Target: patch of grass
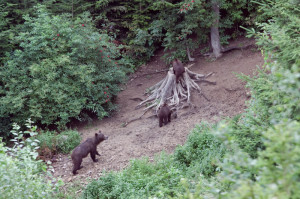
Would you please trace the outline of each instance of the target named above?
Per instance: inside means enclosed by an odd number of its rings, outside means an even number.
[[[121,172],[113,172],[107,173],[98,180],[95,180],[90,183],[83,194],[83,198],[149,198],[150,196],[154,196],[159,197],[169,195],[173,195],[180,189],[179,184],[181,176],[181,171],[173,164],[174,162],[172,157],[163,153],[157,157],[155,163],[151,163],[148,158],[144,158],[139,160],[133,160],[130,165],[131,166]]]
[[[211,127],[209,124],[203,123],[197,126],[196,127],[189,136],[185,145],[177,147],[174,154],[175,160],[186,169],[190,172],[191,175],[198,175],[200,173],[207,177],[212,176],[215,174],[217,166],[217,162],[222,159],[225,152],[225,149],[222,144],[211,132],[215,127]]]
[[[80,198],[81,193],[85,186],[78,180],[75,181],[67,184],[66,184],[58,190],[59,191],[55,194],[53,198],[56,199],[73,199]]]
[[[73,130],[67,130],[69,131],[64,131],[59,134],[55,132],[51,131],[47,131],[37,135],[36,139],[39,140],[39,145],[41,150],[48,148],[50,151],[55,152],[59,152],[65,154],[67,154],[71,152],[76,146],[80,144],[81,137],[80,136],[78,132]]]
[[[47,131],[43,132],[36,136],[36,139],[39,140],[39,146],[42,151],[44,149],[47,148],[54,152],[55,150],[56,152],[56,147],[57,145],[55,137],[57,133],[52,131]]]
[[[66,154],[70,153],[74,148],[80,144],[81,137],[77,131],[70,130],[62,132],[58,135],[57,136],[57,148],[59,152]]]

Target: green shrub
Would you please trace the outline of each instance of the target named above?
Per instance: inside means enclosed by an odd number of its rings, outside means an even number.
[[[201,177],[196,185],[191,186],[190,179],[186,177],[180,184],[184,187],[185,191],[181,192],[177,192],[177,194],[174,198],[233,198],[239,199],[244,198],[298,198],[299,194],[300,178],[299,156],[300,148],[300,122],[285,120],[278,124],[270,127],[265,131],[261,133],[263,143],[265,150],[259,151],[257,159],[253,159],[246,153],[241,150],[236,144],[232,138],[230,133],[232,130],[231,126],[223,122],[215,129],[214,134],[221,139],[227,151],[224,156],[222,163],[219,164],[221,172],[209,180]]]
[[[71,152],[74,148],[80,144],[81,137],[77,131],[76,131],[71,130],[62,132],[58,135],[57,136],[57,146],[58,152],[60,152],[66,154]]]
[[[270,1],[260,4],[260,9],[272,19],[266,23],[258,24],[262,31],[256,32],[252,30],[248,30],[249,36],[255,36],[258,38],[257,43],[262,49],[265,55],[265,71],[259,71],[258,75],[252,78],[244,76],[239,76],[247,82],[247,85],[251,90],[252,97],[249,103],[249,107],[246,112],[233,126],[236,130],[234,134],[239,145],[254,158],[257,157],[257,151],[264,148],[261,138],[261,132],[266,131],[270,125],[278,124],[284,119],[295,120],[300,121],[300,94],[299,90],[300,84],[299,75],[300,77],[299,59],[300,53],[298,44],[300,41],[300,35],[294,31],[300,31],[300,25],[299,10],[296,5],[297,1],[286,1],[281,0],[277,1]],[[271,73],[265,73],[266,70],[270,70]]]
[[[46,148],[50,149],[53,152],[57,152],[61,153],[66,154],[70,153],[74,148],[80,144],[81,139],[80,135],[77,131],[69,130],[68,131],[64,131],[59,134],[55,133],[57,132],[49,131],[43,132],[36,136],[36,139],[39,140],[39,146],[41,150],[42,150]]]
[[[3,143],[0,143],[0,182],[1,186],[0,193],[0,198],[6,199],[23,198],[25,199],[30,198],[50,198],[53,191],[51,182],[48,182],[32,167],[38,164],[33,160],[23,159],[25,160],[18,160],[11,157],[7,155],[4,151]]]
[[[178,185],[180,181],[181,175],[181,171],[173,165],[173,159],[167,155],[163,154],[158,157],[154,163],[149,162],[149,160],[145,158],[140,160],[133,160],[128,168],[120,172],[110,172],[99,178],[99,180],[91,182],[85,190],[83,194],[83,198],[147,198],[151,196],[154,196],[162,198],[168,195],[173,195],[177,191],[181,189]]]
[[[56,137],[56,133],[51,131],[44,131],[46,132],[39,133],[36,137],[37,140],[39,140],[39,146],[42,151],[43,149],[47,148],[54,152],[54,151],[58,150],[56,148],[57,145],[55,137]]]
[[[242,198],[299,198],[300,176],[300,160],[299,156],[300,150],[300,94],[299,90],[300,86],[299,49],[299,44],[300,35],[295,32],[299,30],[299,1],[289,1],[279,0],[275,1],[267,1],[267,3],[260,3],[262,10],[273,19],[261,25],[262,31],[258,33],[251,31],[250,32],[258,37],[258,43],[265,54],[265,68],[270,70],[267,74],[261,71],[255,78],[243,77],[247,81],[252,93],[252,99],[250,100],[249,107],[245,113],[227,123],[221,123],[215,133],[222,141],[225,147],[229,149],[225,155],[221,164],[221,172],[217,174],[213,181],[201,181],[197,186],[196,190],[186,186],[186,190],[184,194],[180,194],[178,198],[234,198],[238,199]],[[237,145],[243,148],[243,152]]]
[[[222,198],[298,198],[300,193],[298,187],[300,186],[299,182],[300,176],[299,158],[300,144],[299,140],[300,134],[300,123],[295,121],[283,121],[282,123],[271,127],[266,131],[262,132],[263,140],[266,149],[258,153],[258,158],[254,160],[248,157],[247,154],[243,154],[236,151],[229,157],[225,161],[222,166],[223,170],[219,178],[221,183],[225,183],[230,184],[227,189],[219,193]],[[252,180],[250,170],[256,169],[256,172],[255,180]]]
[[[222,158],[225,152],[225,148],[223,147],[221,142],[211,133],[211,127],[207,124],[202,124],[196,127],[190,134],[185,144],[182,146],[177,147],[174,154],[175,160],[182,164],[186,167],[191,167],[187,169],[193,172],[193,175],[198,175],[200,173],[207,177],[215,174],[218,163]]]
[[[120,85],[125,79],[125,74],[131,66],[128,61],[120,57],[119,49],[111,43],[111,38],[106,34],[99,34],[93,26],[91,18],[86,14],[72,22],[70,15],[51,16],[42,6],[37,7],[33,17],[25,16],[25,22],[20,33],[16,38],[20,45],[20,49],[16,50],[9,58],[4,67],[0,67],[0,77],[1,81],[0,88],[0,109],[1,117],[6,118],[11,118],[12,121],[20,123],[29,118],[42,126],[53,124],[63,127],[72,118],[83,120],[84,113],[88,112],[97,115],[100,119],[107,115],[117,107],[111,102],[120,90]]]
[[[191,134],[188,139],[186,144],[177,148],[174,155],[167,155],[163,153],[156,158],[154,162],[150,162],[147,158],[131,161],[129,167],[120,172],[114,172],[106,173],[101,177],[88,185],[83,194],[83,198],[150,198],[148,197],[165,198],[168,196],[175,196],[184,191],[184,190],[180,183],[181,179],[185,177],[192,181],[188,183],[192,187],[196,186],[194,182],[199,180],[202,176],[212,176],[216,174],[216,170],[220,161],[225,153],[225,149],[221,143],[215,136],[210,133],[211,130],[209,124],[200,124]]]
[[[298,8],[299,4],[299,1],[295,0],[286,1],[282,0],[278,0],[274,1],[268,1],[260,4],[260,8],[262,12],[266,13],[273,19],[266,21],[268,22],[258,24],[261,29],[259,32],[255,32],[249,31],[249,36],[256,36],[258,40],[257,44],[263,49],[266,54],[266,59],[275,60],[279,63],[280,67],[286,68],[290,68],[295,64],[299,67],[300,62],[299,58],[300,54],[299,50],[300,34],[299,36],[300,26],[300,20],[299,16],[300,12]]]
[[[40,160],[36,160],[38,154],[37,154],[36,150],[38,147],[38,141],[34,139],[29,138],[25,139],[24,136],[26,134],[30,134],[30,136],[34,136],[36,127],[31,126],[32,121],[27,121],[27,126],[29,130],[24,132],[20,131],[20,127],[18,125],[14,125],[12,132],[14,139],[12,139],[14,146],[10,148],[4,146],[1,139],[0,142],[0,198],[6,199],[23,198],[51,198],[56,188],[48,177],[48,180],[44,177],[46,172],[46,166]]]
[[[253,77],[249,77],[244,75],[238,75],[241,79],[247,82],[246,87],[250,88],[251,92],[251,98],[248,102],[248,108],[241,115],[236,117],[230,121],[231,127],[233,129],[232,134],[234,136],[235,140],[244,151],[248,153],[251,157],[256,158],[258,150],[264,149],[261,136],[261,132],[265,130],[270,126],[271,120],[270,110],[273,105],[273,101],[277,101],[281,99],[282,94],[273,88],[274,77],[272,75],[268,74],[261,70],[257,70],[258,75]]]

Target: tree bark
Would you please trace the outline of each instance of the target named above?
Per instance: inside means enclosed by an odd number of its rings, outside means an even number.
[[[195,58],[192,58],[190,52],[188,45],[187,47],[187,51],[186,49],[189,61],[195,61]]]
[[[218,58],[222,56],[221,49],[220,39],[219,32],[219,20],[220,16],[219,1],[217,0],[211,0],[213,13],[214,15],[213,23],[211,27],[211,44],[213,51],[213,56],[216,58]]]

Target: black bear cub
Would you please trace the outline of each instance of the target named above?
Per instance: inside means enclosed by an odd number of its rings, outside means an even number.
[[[185,69],[181,61],[177,59],[175,59],[175,61],[174,59],[172,63],[173,67],[173,71],[176,77],[176,83],[179,83],[179,78],[182,77],[183,77],[183,73],[185,72]]]
[[[109,138],[105,136],[100,131],[97,133],[94,134],[96,135],[92,138],[89,138],[85,141],[76,147],[73,151],[71,155],[71,156],[73,163],[73,174],[75,175],[80,168],[83,168],[80,166],[83,158],[85,158],[90,152],[90,155],[93,161],[95,162],[99,161],[96,159],[96,155],[100,156],[100,155],[97,150],[97,145],[101,143],[103,141]]]
[[[159,127],[162,127],[163,123],[166,125],[169,122],[171,122],[171,111],[169,107],[165,102],[159,109],[158,113],[159,123]]]

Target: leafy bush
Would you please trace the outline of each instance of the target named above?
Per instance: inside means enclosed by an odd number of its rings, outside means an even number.
[[[22,30],[16,38],[20,45],[21,49],[16,50],[6,63],[5,66],[0,68],[0,77],[1,81],[0,88],[0,112],[2,117],[6,118],[10,118],[15,122],[21,122],[30,117],[34,121],[39,123],[43,126],[53,124],[63,127],[71,118],[84,119],[82,113],[89,112],[93,113],[100,118],[108,115],[110,111],[116,108],[112,103],[112,101],[120,89],[120,83],[124,82],[126,67],[131,66],[127,60],[121,58],[119,52],[118,48],[111,43],[111,38],[105,34],[99,34],[92,25],[92,21],[87,14],[79,18],[72,22],[70,16],[66,15],[56,16],[51,16],[43,7],[38,6],[34,17],[24,16],[25,22]]]
[[[257,158],[257,151],[264,148],[261,136],[261,132],[265,130],[270,126],[271,120],[270,114],[270,110],[273,105],[272,100],[279,100],[281,96],[279,92],[273,89],[273,84],[274,78],[272,75],[268,74],[261,70],[258,70],[258,75],[253,77],[249,77],[244,75],[238,75],[242,80],[247,81],[246,87],[250,88],[251,92],[251,98],[248,102],[248,107],[244,113],[234,119],[230,121],[231,127],[233,129],[232,134],[235,138],[236,143],[253,158]]]
[[[227,198],[299,198],[299,187],[300,171],[299,160],[300,144],[299,140],[300,136],[300,94],[299,90],[300,86],[299,55],[299,47],[297,44],[300,38],[300,35],[294,33],[300,28],[298,2],[292,1],[276,0],[278,1],[267,1],[269,4],[261,3],[262,8],[272,19],[267,23],[261,24],[262,32],[257,33],[252,31],[248,31],[253,35],[258,36],[258,41],[265,54],[265,68],[271,70],[266,74],[260,71],[258,76],[253,78],[245,77],[253,95],[248,109],[245,113],[226,124],[227,123],[220,124],[215,132],[222,141],[225,147],[229,149],[225,155],[220,166],[222,170],[213,180],[209,182],[205,180],[199,183],[196,190],[186,186],[186,193],[178,195],[182,198],[194,197]],[[243,148],[242,152],[237,144]]]
[[[30,138],[24,139],[24,135],[27,134],[33,136],[37,133],[34,132],[36,128],[31,126],[31,121],[27,122],[28,131],[23,132],[19,130],[21,128],[17,125],[14,125],[12,132],[14,136],[13,140],[14,144],[13,148],[9,148],[4,146],[1,139],[0,142],[0,198],[12,199],[15,198],[51,198],[55,187],[50,180],[46,180],[44,176],[47,167],[40,160],[36,160],[37,156],[36,150],[38,147],[38,141]]]
[[[262,31],[258,32],[249,31],[249,36],[256,36],[258,39],[258,45],[262,47],[262,48],[266,54],[266,58],[271,58],[271,60],[275,60],[280,63],[280,67],[288,68],[290,69],[293,65],[297,65],[299,67],[300,62],[299,58],[300,54],[298,45],[300,41],[299,30],[300,32],[300,25],[299,27],[300,20],[299,16],[300,12],[298,8],[299,4],[299,1],[293,0],[288,1],[281,0],[269,1],[265,3],[260,4],[260,9],[272,18],[266,22],[258,24]]]
[[[260,32],[253,32],[253,30],[248,30],[249,36],[256,36],[259,44],[265,54],[265,70],[271,70],[271,73],[265,73],[265,71],[259,71],[258,75],[252,78],[245,76],[239,76],[247,82],[247,86],[251,89],[252,95],[248,108],[245,114],[233,125],[236,130],[234,133],[238,144],[255,159],[257,156],[257,151],[264,148],[261,137],[261,132],[265,131],[272,125],[280,123],[284,119],[295,120],[300,121],[300,94],[299,90],[300,86],[299,75],[300,75],[299,66],[299,48],[297,44],[300,40],[299,34],[295,34],[296,29],[300,31],[299,10],[297,10],[293,1],[288,2],[279,0],[281,1],[268,1],[268,3],[261,4],[261,9],[273,19],[267,23],[263,23],[258,26],[263,30]]]
[[[248,154],[242,151],[231,137],[232,127],[222,121],[214,131],[215,136],[222,140],[223,144],[227,151],[219,165],[222,171],[209,180],[206,178],[201,177],[196,185],[191,186],[190,180],[186,175],[180,184],[186,189],[182,192],[178,192],[174,198],[233,198],[298,198],[299,194],[299,181],[300,177],[299,156],[300,144],[299,140],[300,136],[300,123],[296,121],[290,121],[286,120],[278,124],[270,127],[265,131],[261,133],[263,143],[265,150],[259,151],[256,159],[251,158]]]
[[[41,133],[35,137],[39,142],[39,146],[41,150],[45,149],[46,148],[50,149],[53,152],[57,152],[61,153],[66,154],[70,153],[74,148],[80,144],[81,137],[77,131],[69,130],[68,131],[64,131],[58,134],[55,132],[48,131]]]
[[[225,150],[220,141],[215,136],[210,133],[211,130],[209,124],[201,124],[190,135],[185,145],[177,148],[174,155],[167,155],[163,153],[156,158],[154,162],[150,162],[147,158],[131,161],[130,166],[121,172],[114,172],[106,173],[96,181],[96,180],[90,183],[83,194],[83,198],[150,198],[148,197],[165,198],[168,196],[175,196],[184,191],[184,190],[180,183],[182,178],[185,177],[193,181],[198,181],[201,177],[199,173],[204,174],[201,176],[211,176],[215,175],[219,162],[222,158]],[[193,183],[188,183],[192,186],[196,185]]]
[[[231,154],[226,156],[221,166],[223,171],[217,176],[218,181],[214,181],[208,189],[208,184],[204,185],[201,183],[198,188],[198,192],[204,189],[209,190],[207,194],[213,195],[213,198],[294,198],[298,198],[299,194],[299,181],[300,177],[299,160],[300,160],[299,156],[300,144],[299,140],[300,130],[300,123],[295,121],[285,121],[280,124],[271,127],[266,131],[262,133],[264,140],[265,150],[259,152],[257,160],[252,159],[246,154],[237,149]],[[252,180],[250,170],[256,170],[255,180]],[[225,190],[220,190],[220,184],[229,184]],[[227,146],[234,146],[231,144],[227,143]]]
[[[3,142],[0,145],[0,179],[1,187],[0,192],[1,198],[11,199],[16,198],[24,199],[32,197],[35,198],[49,198],[53,192],[51,182],[46,182],[46,180],[42,178],[32,166],[36,166],[37,165],[34,161],[26,159],[22,161],[15,159],[5,153],[5,149],[3,146]]]
[[[56,137],[56,133],[51,131],[44,131],[46,132],[39,133],[36,137],[37,140],[39,140],[39,146],[41,150],[45,150],[43,149],[47,148],[54,152],[58,149],[56,149],[57,144]]]
[[[211,127],[207,124],[202,124],[196,127],[190,134],[185,144],[182,146],[177,147],[174,154],[175,160],[182,164],[186,167],[190,167],[189,170],[193,172],[195,176],[196,175],[202,174],[207,177],[215,174],[218,162],[221,160],[225,152],[225,148],[223,147],[221,143],[211,132]]]
[[[61,133],[57,136],[57,148],[59,152],[67,154],[68,153],[73,150],[76,146],[78,146],[80,143],[81,138],[78,132],[76,131],[68,130],[70,131],[65,131]]]
[[[83,194],[83,198],[147,198],[151,196],[163,197],[167,195],[173,195],[176,191],[181,189],[178,186],[181,176],[181,172],[173,163],[172,157],[163,154],[156,159],[155,163],[150,163],[148,159],[145,158],[140,160],[133,160],[128,168],[120,172],[113,172],[107,173],[98,180],[94,180],[88,185]]]

